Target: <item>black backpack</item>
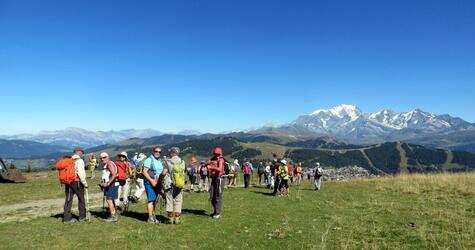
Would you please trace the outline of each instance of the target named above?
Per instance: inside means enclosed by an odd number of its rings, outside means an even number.
[[[223,156],[224,162],[224,169],[225,175],[229,175],[230,171],[230,164]]]

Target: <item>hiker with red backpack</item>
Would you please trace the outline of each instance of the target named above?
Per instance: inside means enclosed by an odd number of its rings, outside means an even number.
[[[121,152],[118,156],[118,160],[114,162],[118,168],[118,180],[120,185],[118,191],[119,195],[117,200],[114,201],[118,209],[123,211],[127,210],[129,203],[128,197],[130,193],[130,181],[131,183],[130,177],[133,176],[133,167],[129,161],[127,152]],[[122,202],[124,207],[123,210],[120,206],[120,202]]]
[[[71,210],[74,196],[75,194],[78,198],[79,214],[79,222],[86,222],[86,204],[84,193],[88,186],[86,179],[85,164],[82,158],[81,158],[84,154],[84,150],[80,148],[76,148],[73,152],[74,153],[72,157],[65,157],[56,163],[56,167],[59,171],[59,177],[61,184],[65,184],[65,199],[63,219],[63,223],[68,224],[75,222],[72,218]]]
[[[223,156],[223,152],[222,148],[218,147],[213,150],[214,156],[208,162],[208,168],[210,172],[211,177],[210,200],[213,207],[214,211],[211,215],[214,219],[219,219],[221,216],[222,199],[222,195],[224,188],[224,181],[222,177],[225,172],[224,168],[226,162]]]
[[[163,170],[164,168],[160,158],[162,151],[161,147],[154,147],[151,155],[144,160],[143,166],[144,184],[148,202],[147,204],[148,218],[148,223],[157,224],[159,223],[155,215],[156,203],[160,196],[161,183],[159,182],[162,180]]]
[[[118,197],[118,189],[120,184],[117,180],[118,167],[116,165],[109,157],[109,155],[105,152],[100,153],[100,158],[102,162],[104,167],[104,171],[101,186],[104,190],[106,198],[110,213],[108,218],[104,222],[117,222],[118,218],[115,201]]]
[[[166,200],[166,208],[168,219],[168,224],[181,224],[181,218],[183,199],[183,189],[185,185],[185,161],[179,157],[180,149],[177,147],[172,147],[170,150],[170,157],[169,159],[165,157],[165,165],[163,173],[165,176],[163,182],[162,187],[164,191]]]
[[[248,188],[249,187],[252,174],[252,168],[249,161],[245,163],[243,167],[244,184],[244,188]]]

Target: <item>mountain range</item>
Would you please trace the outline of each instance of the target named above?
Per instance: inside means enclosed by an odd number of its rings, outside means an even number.
[[[305,166],[309,167],[319,162],[328,167],[341,167],[357,165],[379,175],[403,173],[454,171],[468,171],[475,170],[475,154],[467,152],[427,148],[419,145],[397,142],[390,142],[365,146],[349,144],[336,140],[330,137],[323,137],[306,140],[299,140],[293,137],[275,133],[263,135],[252,135],[244,133],[235,133],[231,136],[230,134],[222,136],[213,135],[189,136],[165,135],[144,139],[130,139],[114,145],[105,145],[88,149],[89,153],[98,154],[105,151],[115,158],[119,152],[126,151],[130,156],[137,152],[149,153],[157,145],[161,145],[165,152],[172,147],[177,146],[182,150],[181,155],[188,162],[192,156],[202,159],[209,158],[213,149],[218,146],[223,148],[226,159],[230,160],[237,159],[241,162],[246,159],[252,160],[256,164],[260,161],[266,161],[273,159],[275,154],[278,158],[284,157],[299,162],[303,162]]]
[[[49,154],[61,152],[70,152],[70,150],[64,147],[44,144],[36,142],[31,141],[17,140],[10,140],[0,139],[0,157],[17,158],[23,158],[40,157]]]
[[[293,143],[297,145],[314,145],[317,139],[325,136],[339,141],[338,147],[344,143],[351,145],[368,145],[396,141],[422,145],[428,147],[475,152],[475,125],[459,118],[448,115],[436,115],[417,109],[412,111],[398,113],[387,109],[373,113],[365,113],[355,106],[343,104],[329,109],[319,109],[309,114],[301,116],[289,123],[279,126],[264,126],[258,129],[250,130],[235,130],[217,134],[203,134],[198,131],[188,130],[173,134],[168,134],[152,129],[133,129],[114,131],[91,131],[79,128],[67,128],[63,130],[51,131],[44,131],[34,134],[23,134],[0,137],[5,140],[0,146],[0,155],[13,158],[37,156],[36,150],[48,154],[54,151],[61,152],[67,149],[68,151],[77,146],[88,148],[104,145],[119,145],[124,141],[130,138],[144,139],[149,143],[166,144],[186,140],[196,140],[211,139],[221,136],[231,136],[239,139],[252,140],[252,142],[267,142],[280,144]]]
[[[453,138],[454,133],[467,135],[471,138],[475,137],[475,124],[470,123],[462,119],[448,115],[435,115],[418,109],[411,111],[398,113],[387,109],[373,113],[364,113],[357,106],[343,104],[330,109],[319,109],[309,114],[300,116],[295,120],[287,124],[280,126],[266,126],[250,132],[259,134],[274,131],[289,135],[308,137],[329,136],[355,144],[363,144],[380,143],[390,141],[406,141],[414,143],[423,142],[424,145],[448,148],[454,148],[468,146],[471,150],[471,145],[475,144],[475,140],[471,139],[467,141],[463,137]],[[439,143],[443,138],[444,144]]]
[[[23,134],[7,136],[0,136],[0,139],[30,141],[37,142],[49,145],[70,148],[79,147],[87,148],[107,144],[116,143],[131,138],[148,138],[164,134],[165,133],[152,129],[134,129],[102,131],[92,131],[80,128],[69,127],[63,130],[49,131],[43,131],[33,134]],[[197,135],[202,134],[198,131],[190,130],[186,130],[176,133],[182,135]]]

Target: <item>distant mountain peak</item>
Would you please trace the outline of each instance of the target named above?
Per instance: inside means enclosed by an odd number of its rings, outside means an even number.
[[[457,131],[475,129],[474,124],[469,123],[459,118],[455,118],[448,115],[442,115],[438,116],[419,109],[415,109],[411,111],[398,113],[388,109],[373,113],[364,113],[356,105],[342,104],[329,109],[318,109],[308,115],[303,115],[290,123],[272,128],[273,131],[278,131],[286,134],[298,136],[322,136],[327,135],[341,139],[355,140],[366,139],[371,141],[401,140],[414,137],[437,133],[446,133]],[[262,127],[259,131],[267,129]]]
[[[361,110],[357,107],[353,105],[345,104],[341,104],[341,105],[334,107],[330,109],[319,109],[311,113],[310,115],[318,115],[323,113],[326,114],[330,114],[341,118],[345,116],[346,115],[352,117],[356,117],[360,115],[361,115]]]

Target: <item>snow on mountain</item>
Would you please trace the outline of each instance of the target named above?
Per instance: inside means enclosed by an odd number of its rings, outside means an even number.
[[[412,137],[422,134],[439,133],[444,133],[452,131],[471,129],[475,129],[474,125],[459,118],[455,118],[448,115],[436,115],[417,109],[412,111],[397,113],[387,109],[373,113],[364,113],[357,107],[353,105],[344,104],[328,109],[319,109],[307,115],[301,116],[291,123],[272,129],[274,130],[294,135],[327,135],[345,139],[368,138],[376,138],[386,140],[392,137],[399,138],[407,136]]]

